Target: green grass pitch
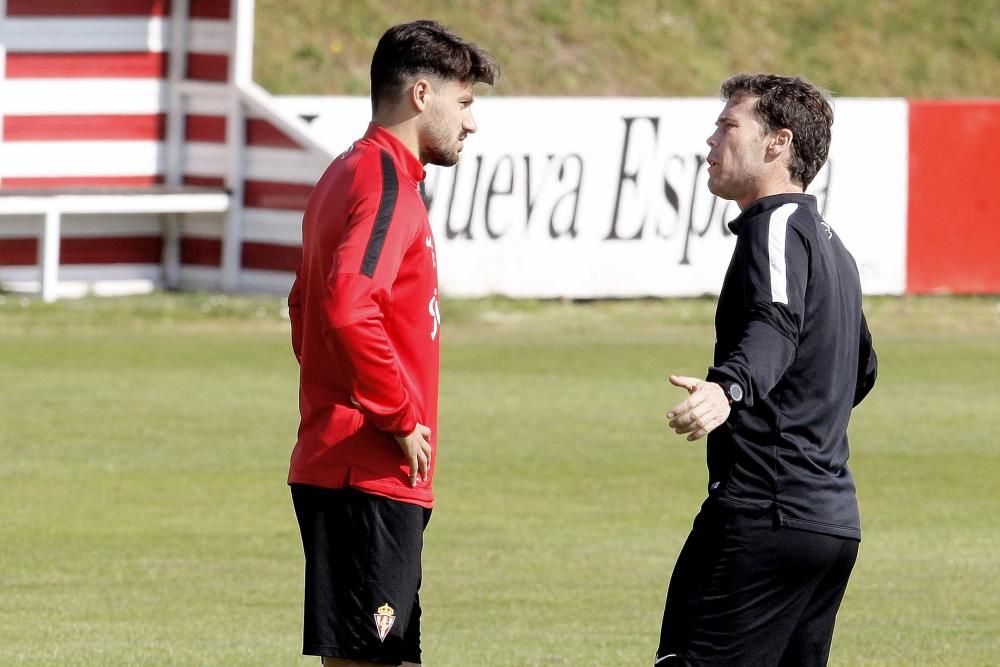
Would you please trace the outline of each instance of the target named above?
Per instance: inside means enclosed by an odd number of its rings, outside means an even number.
[[[49,306],[5,294],[0,303],[0,665],[314,665],[319,661],[300,657],[301,551],[284,475],[297,421],[296,372],[279,299],[161,294],[134,298],[70,301]],[[702,375],[711,357],[713,304],[709,299],[588,303],[445,300],[438,505],[426,536],[424,590],[425,663],[430,667],[580,665],[607,666],[650,665],[668,576],[705,490],[703,446],[667,432],[663,414],[681,395],[665,381],[669,372]],[[831,665],[991,665],[1000,657],[1000,393],[1000,300],[993,298],[868,299],[867,308],[881,362],[880,383],[852,418],[852,465],[858,482],[864,529],[860,558],[839,617]]]

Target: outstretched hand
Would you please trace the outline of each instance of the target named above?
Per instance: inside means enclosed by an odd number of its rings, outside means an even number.
[[[394,436],[410,466],[409,482],[411,487],[415,487],[417,483],[427,479],[430,466],[431,450],[430,438],[432,429],[424,425],[418,423],[414,431],[405,436]]]
[[[725,422],[731,411],[729,401],[720,385],[715,383],[690,377],[670,375],[668,380],[675,386],[686,389],[690,395],[687,399],[673,407],[667,414],[668,426],[679,434],[688,434],[687,440],[692,441],[702,438]]]

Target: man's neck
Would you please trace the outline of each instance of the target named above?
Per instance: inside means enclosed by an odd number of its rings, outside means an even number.
[[[780,178],[767,181],[761,184],[749,194],[736,200],[736,202],[741,211],[744,210],[754,202],[764,197],[779,194],[800,194],[804,192],[802,186],[792,182],[786,178]]]
[[[397,138],[418,160],[420,156],[418,134],[416,125],[417,117],[411,115],[407,117],[389,113],[376,113],[371,121]]]

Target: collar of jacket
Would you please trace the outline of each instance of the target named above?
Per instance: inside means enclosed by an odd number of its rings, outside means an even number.
[[[414,184],[419,183],[424,180],[426,173],[423,166],[417,158],[397,137],[384,128],[371,122],[363,138],[371,141],[389,153],[395,162]]]
[[[756,200],[743,210],[739,216],[728,223],[728,227],[734,234],[738,235],[744,226],[755,217],[788,203],[794,203],[806,206],[818,215],[817,201],[815,196],[802,193],[780,193],[782,194],[769,195]]]

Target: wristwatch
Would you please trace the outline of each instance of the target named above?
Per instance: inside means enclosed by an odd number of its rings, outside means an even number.
[[[723,385],[724,392],[729,400],[730,405],[741,402],[744,396],[743,388],[737,383],[731,382]]]

